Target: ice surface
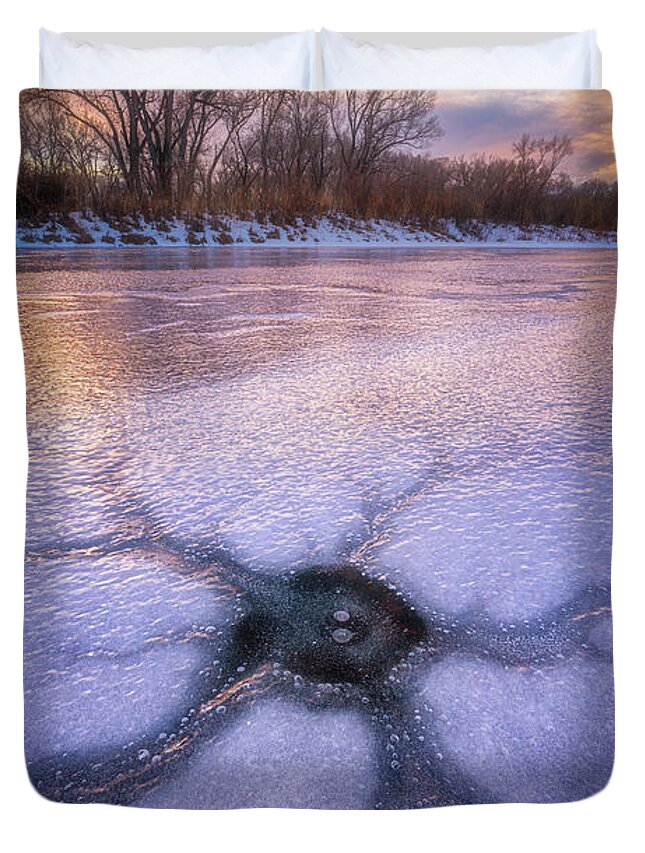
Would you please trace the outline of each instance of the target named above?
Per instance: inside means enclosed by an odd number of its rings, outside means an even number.
[[[505,668],[498,664],[467,657],[454,656],[434,665],[421,683],[420,693],[425,706],[424,717],[428,726],[434,728],[446,760],[455,762],[460,771],[495,798],[517,802],[559,802],[591,795],[603,787],[611,771],[613,756],[613,696],[611,667],[607,664],[574,660],[541,670]]]
[[[69,750],[122,745],[164,723],[172,722],[187,703],[200,668],[207,664],[226,637],[218,636],[233,622],[235,603],[202,584],[183,577],[159,554],[136,552],[39,561],[28,564],[26,579],[25,655],[25,708],[27,756],[34,759]]]
[[[25,672],[25,747],[28,760],[33,761],[68,752],[108,751],[123,747],[133,740],[162,730],[176,722],[178,715],[189,708],[194,678],[206,661],[202,650],[193,646],[166,646],[144,653],[114,657],[82,657],[45,672]]]
[[[119,510],[110,478],[105,469],[109,463],[108,449],[103,442],[92,448],[82,447],[82,439],[89,434],[88,423],[84,422],[77,425],[74,435],[70,437],[69,443],[74,442],[75,447],[61,446],[53,428],[43,442],[47,451],[39,453],[35,441],[31,442],[32,452],[27,493],[27,549],[41,549],[49,547],[82,547],[108,541],[115,542],[119,535]],[[101,426],[107,433],[107,423]],[[100,435],[100,425],[97,430]]]
[[[473,608],[500,619],[530,619],[553,608],[579,593],[584,587],[608,584],[611,552],[611,529],[610,516],[611,484],[608,475],[548,464],[533,468],[511,467],[503,477],[497,470],[494,475],[462,476],[441,484],[430,494],[393,518],[390,538],[376,555],[376,571],[385,568],[395,583],[410,593],[414,601],[442,612],[459,613]]]
[[[37,561],[28,565],[25,594],[25,628],[27,657],[96,652],[120,654],[143,650],[146,645],[174,636],[179,637],[194,626],[220,629],[230,621],[234,612],[234,601],[202,583],[181,575],[182,563],[161,552],[132,550],[122,553]]]
[[[195,403],[192,393],[159,395],[147,401],[143,432],[134,436],[125,481],[132,495],[141,495],[146,510],[162,527],[188,543],[212,544],[219,541],[239,559],[271,571],[293,570],[306,565],[337,562],[353,540],[367,536],[365,511],[372,501],[387,503],[408,487],[433,457],[432,448],[423,447],[413,434],[403,443],[400,433],[370,423],[371,394],[360,395],[360,376],[369,387],[361,363],[352,365],[349,377],[346,365],[332,361],[319,366],[304,362],[286,372],[260,370],[245,378],[201,388],[199,403]]]
[[[204,672],[220,647],[230,648],[235,603],[185,574],[198,548],[220,546],[250,569],[282,574],[320,563],[331,568],[358,551],[364,570],[388,577],[422,614],[475,612],[471,625],[484,626],[493,652],[506,642],[498,623],[517,623],[510,641],[523,646],[530,627],[590,586],[605,613],[610,549],[610,353],[616,253],[611,249],[546,251],[499,249],[388,250],[351,246],[341,249],[174,249],[21,252],[20,296],[29,383],[30,474],[28,518],[26,674],[27,750],[32,759],[72,750],[107,752],[167,730],[194,700],[193,690],[211,687]],[[422,679],[424,714],[442,745],[431,762],[453,762],[492,798],[552,800],[579,797],[601,786],[609,768],[611,713],[608,625],[595,615],[583,635],[588,650],[564,644],[569,663],[525,672],[469,657],[435,660]],[[178,776],[165,778],[150,805],[374,805],[376,756],[368,721],[347,711],[326,712],[260,697],[255,706],[224,715],[219,739],[199,746]],[[537,639],[543,647],[560,628],[549,623]],[[533,665],[554,655],[529,653]]]
[[[245,808],[264,807],[342,809],[370,808],[375,793],[376,759],[369,725],[360,717],[350,712],[314,711],[279,701],[259,703],[216,740],[205,746],[184,771],[138,801],[140,806],[202,809],[215,808]]]
[[[610,656],[612,653],[612,639],[613,635],[612,628],[612,619],[610,614],[609,614],[600,619],[594,620],[594,622],[590,627],[587,635],[587,639],[597,650]]]

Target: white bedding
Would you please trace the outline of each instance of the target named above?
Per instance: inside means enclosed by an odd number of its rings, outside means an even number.
[[[423,49],[406,47],[399,44],[358,41],[341,34],[323,29],[321,33],[323,89],[401,89],[412,88],[463,89],[583,89],[600,87],[600,71],[595,33],[591,30],[551,39],[527,46],[501,45],[492,48],[474,47],[454,47]]]
[[[523,45],[502,43],[513,41],[509,34],[499,34],[496,46],[490,46],[490,34],[482,34],[489,46],[449,47],[410,47],[403,43],[406,34],[391,34],[386,41],[360,41],[323,28],[318,42],[315,31],[311,30],[243,45],[199,43],[168,47],[168,33],[136,34],[148,46],[162,41],[164,46],[132,47],[122,43],[112,43],[83,36],[74,38],[41,29],[40,39],[40,85],[49,88],[259,88],[321,89],[476,88],[584,89],[601,87],[599,54],[594,30]],[[440,34],[426,34],[435,44]]]
[[[45,29],[40,29],[40,85],[45,88],[120,89],[196,89],[236,89],[269,88],[309,90],[313,86],[315,32],[311,30],[262,41],[252,45],[236,46],[131,48],[122,45],[77,40]]]

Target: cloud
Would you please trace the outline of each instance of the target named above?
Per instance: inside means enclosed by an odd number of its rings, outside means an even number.
[[[564,168],[577,179],[596,177],[611,180],[615,179],[615,163],[611,130],[612,108],[609,93],[602,91],[509,91],[478,92],[445,91],[438,93],[437,110],[446,135],[432,148],[435,156],[448,156],[480,154],[509,154],[513,144],[524,132],[538,136],[567,135],[573,140],[574,151]]]

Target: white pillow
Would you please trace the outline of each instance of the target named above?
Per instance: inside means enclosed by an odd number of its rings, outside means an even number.
[[[315,70],[315,31],[307,31],[279,37],[248,46],[174,47],[146,49],[130,48],[119,45],[76,41],[60,34],[40,29],[40,85],[45,88],[122,89],[309,89],[313,83]]]
[[[595,34],[592,30],[527,46],[500,46],[492,48],[444,48],[422,49],[405,47],[389,43],[377,44],[356,41],[341,34],[323,29],[321,39],[324,89],[565,89],[598,88],[601,82]]]

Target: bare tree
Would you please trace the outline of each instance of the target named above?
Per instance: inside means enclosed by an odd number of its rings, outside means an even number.
[[[349,91],[341,93],[330,93],[326,98],[330,122],[343,168],[341,179],[348,182],[353,192],[364,196],[369,176],[379,171],[387,154],[405,148],[424,148],[441,136],[442,132],[435,108],[436,98],[435,93],[411,90],[387,92],[376,91],[366,92]]]
[[[212,207],[215,203],[215,175],[222,162],[224,155],[232,144],[234,139],[239,139],[242,130],[253,114],[256,107],[256,97],[254,92],[229,92],[222,107],[222,125],[219,129],[219,133],[209,133],[205,154],[207,162],[203,175],[204,196],[208,205]]]
[[[555,135],[550,138],[534,137],[529,134],[524,134],[513,146],[517,171],[518,212],[520,221],[524,223],[529,219],[536,200],[547,188],[562,163],[574,151],[571,139],[565,135],[561,136]]]

